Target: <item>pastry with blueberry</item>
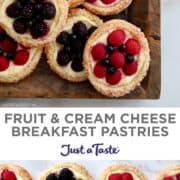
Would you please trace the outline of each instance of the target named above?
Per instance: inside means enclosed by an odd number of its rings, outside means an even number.
[[[28,171],[24,169],[24,168],[17,165],[9,164],[1,164],[0,167],[0,179],[3,180],[32,180],[32,178]]]
[[[0,82],[5,83],[14,83],[19,81],[29,75],[36,67],[41,57],[42,52],[42,48],[40,47],[36,48],[32,48],[26,47],[18,43],[12,38],[8,35],[4,29],[0,27]]]
[[[48,60],[48,62],[52,70],[56,73],[61,77],[67,80],[74,82],[81,82],[87,80],[87,75],[85,69],[84,71],[83,62],[83,54],[85,45],[87,40],[97,27],[102,24],[102,21],[96,16],[83,9],[71,9],[69,15],[67,22],[61,33],[60,33],[55,42],[48,44],[45,49]]]
[[[145,77],[149,68],[150,60],[150,52],[148,42],[143,32],[139,28],[134,25],[123,20],[110,20],[97,29],[91,36],[88,40],[85,47],[84,54],[84,67],[88,73],[88,77],[91,83],[95,88],[96,90],[105,95],[111,97],[119,97],[124,95],[135,89]]]
[[[31,47],[43,45],[50,42],[54,41],[66,22],[68,11],[68,4],[66,0],[4,0],[0,5],[0,23],[2,27],[6,30],[8,34],[21,44],[25,46]]]
[[[98,179],[99,180],[148,180],[146,176],[137,168],[133,166],[125,164],[116,164],[118,165],[113,165],[104,170],[104,171],[100,176]]]
[[[82,5],[90,11],[96,14],[104,16],[117,14],[121,12],[127,8],[132,2],[132,0],[85,0],[84,4]]]
[[[167,168],[161,172],[160,173],[157,177],[156,180],[180,180],[180,165],[176,165],[172,166],[168,168]]]
[[[92,180],[92,178],[91,176],[86,169],[82,166],[76,163],[61,163],[63,164],[58,164],[52,167],[43,173],[39,180]]]

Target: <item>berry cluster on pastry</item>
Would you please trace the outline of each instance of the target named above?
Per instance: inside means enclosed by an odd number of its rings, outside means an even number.
[[[72,82],[80,82],[89,80],[96,90],[102,94],[111,97],[119,97],[128,93],[137,87],[146,75],[149,68],[150,60],[150,52],[148,42],[143,32],[136,26],[126,21],[115,19],[104,22],[101,18],[94,14],[106,15],[119,13],[129,6],[133,0],[54,0],[4,0],[0,5],[0,82],[5,83],[12,83],[20,81],[31,73],[36,67],[41,57],[42,52],[44,47],[48,64],[53,71],[62,78]],[[79,5],[82,4],[85,8],[71,8]]]

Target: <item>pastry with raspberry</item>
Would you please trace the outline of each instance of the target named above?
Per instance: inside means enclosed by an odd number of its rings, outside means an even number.
[[[117,14],[121,12],[127,8],[132,2],[132,0],[85,0],[84,4],[82,5],[90,11],[96,14],[104,16]]]
[[[87,41],[84,52],[84,66],[88,74],[88,78],[97,91],[107,96],[112,97],[118,97],[123,96],[136,88],[145,77],[149,68],[150,60],[150,52],[148,42],[143,32],[139,28],[134,25],[123,20],[110,20],[105,23],[96,30]]]
[[[42,47],[34,48],[32,48],[26,47],[18,43],[8,35],[4,29],[0,27],[0,82],[5,83],[14,83],[19,81],[23,79],[31,73],[36,67],[41,57],[42,51]]]
[[[160,173],[157,177],[156,180],[180,180],[180,165],[176,165],[172,166],[168,168],[167,168],[161,172]]]
[[[24,168],[17,165],[9,164],[1,164],[0,167],[0,179],[3,180],[32,180],[32,178],[28,171],[24,169]]]
[[[104,170],[102,174],[99,176],[98,180],[148,180],[146,176],[137,168],[133,166],[125,164],[116,164],[118,165],[113,165]]]

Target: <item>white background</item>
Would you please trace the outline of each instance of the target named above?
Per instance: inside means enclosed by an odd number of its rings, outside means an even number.
[[[141,107],[153,107],[166,106],[166,107],[170,106],[174,106],[178,107],[180,104],[179,100],[180,98],[180,85],[179,81],[180,73],[180,52],[179,48],[180,36],[180,0],[161,0],[161,6],[162,28],[161,36],[162,38],[162,79],[162,91],[160,100],[129,100],[131,101],[125,100],[74,100],[68,99],[70,100],[58,99],[54,100],[42,99],[0,99],[0,106],[70,106],[74,107],[81,106],[108,106],[112,107],[114,106]]]

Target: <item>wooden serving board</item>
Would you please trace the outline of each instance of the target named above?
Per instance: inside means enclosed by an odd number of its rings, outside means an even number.
[[[105,20],[113,18],[119,18],[126,19],[140,27],[145,33],[150,45],[151,53],[151,65],[148,74],[139,87],[138,87],[133,91],[129,94],[120,98],[127,99],[157,99],[160,97],[161,77],[161,70],[160,47],[160,0],[133,0],[132,4],[127,10],[116,16],[106,17]],[[48,65],[44,56],[41,60],[37,68],[30,76],[16,84],[0,84],[0,97],[8,97],[35,98],[39,97],[44,98],[107,98],[99,93],[91,86],[89,82],[77,83],[71,83],[58,77],[56,74],[51,71]]]

